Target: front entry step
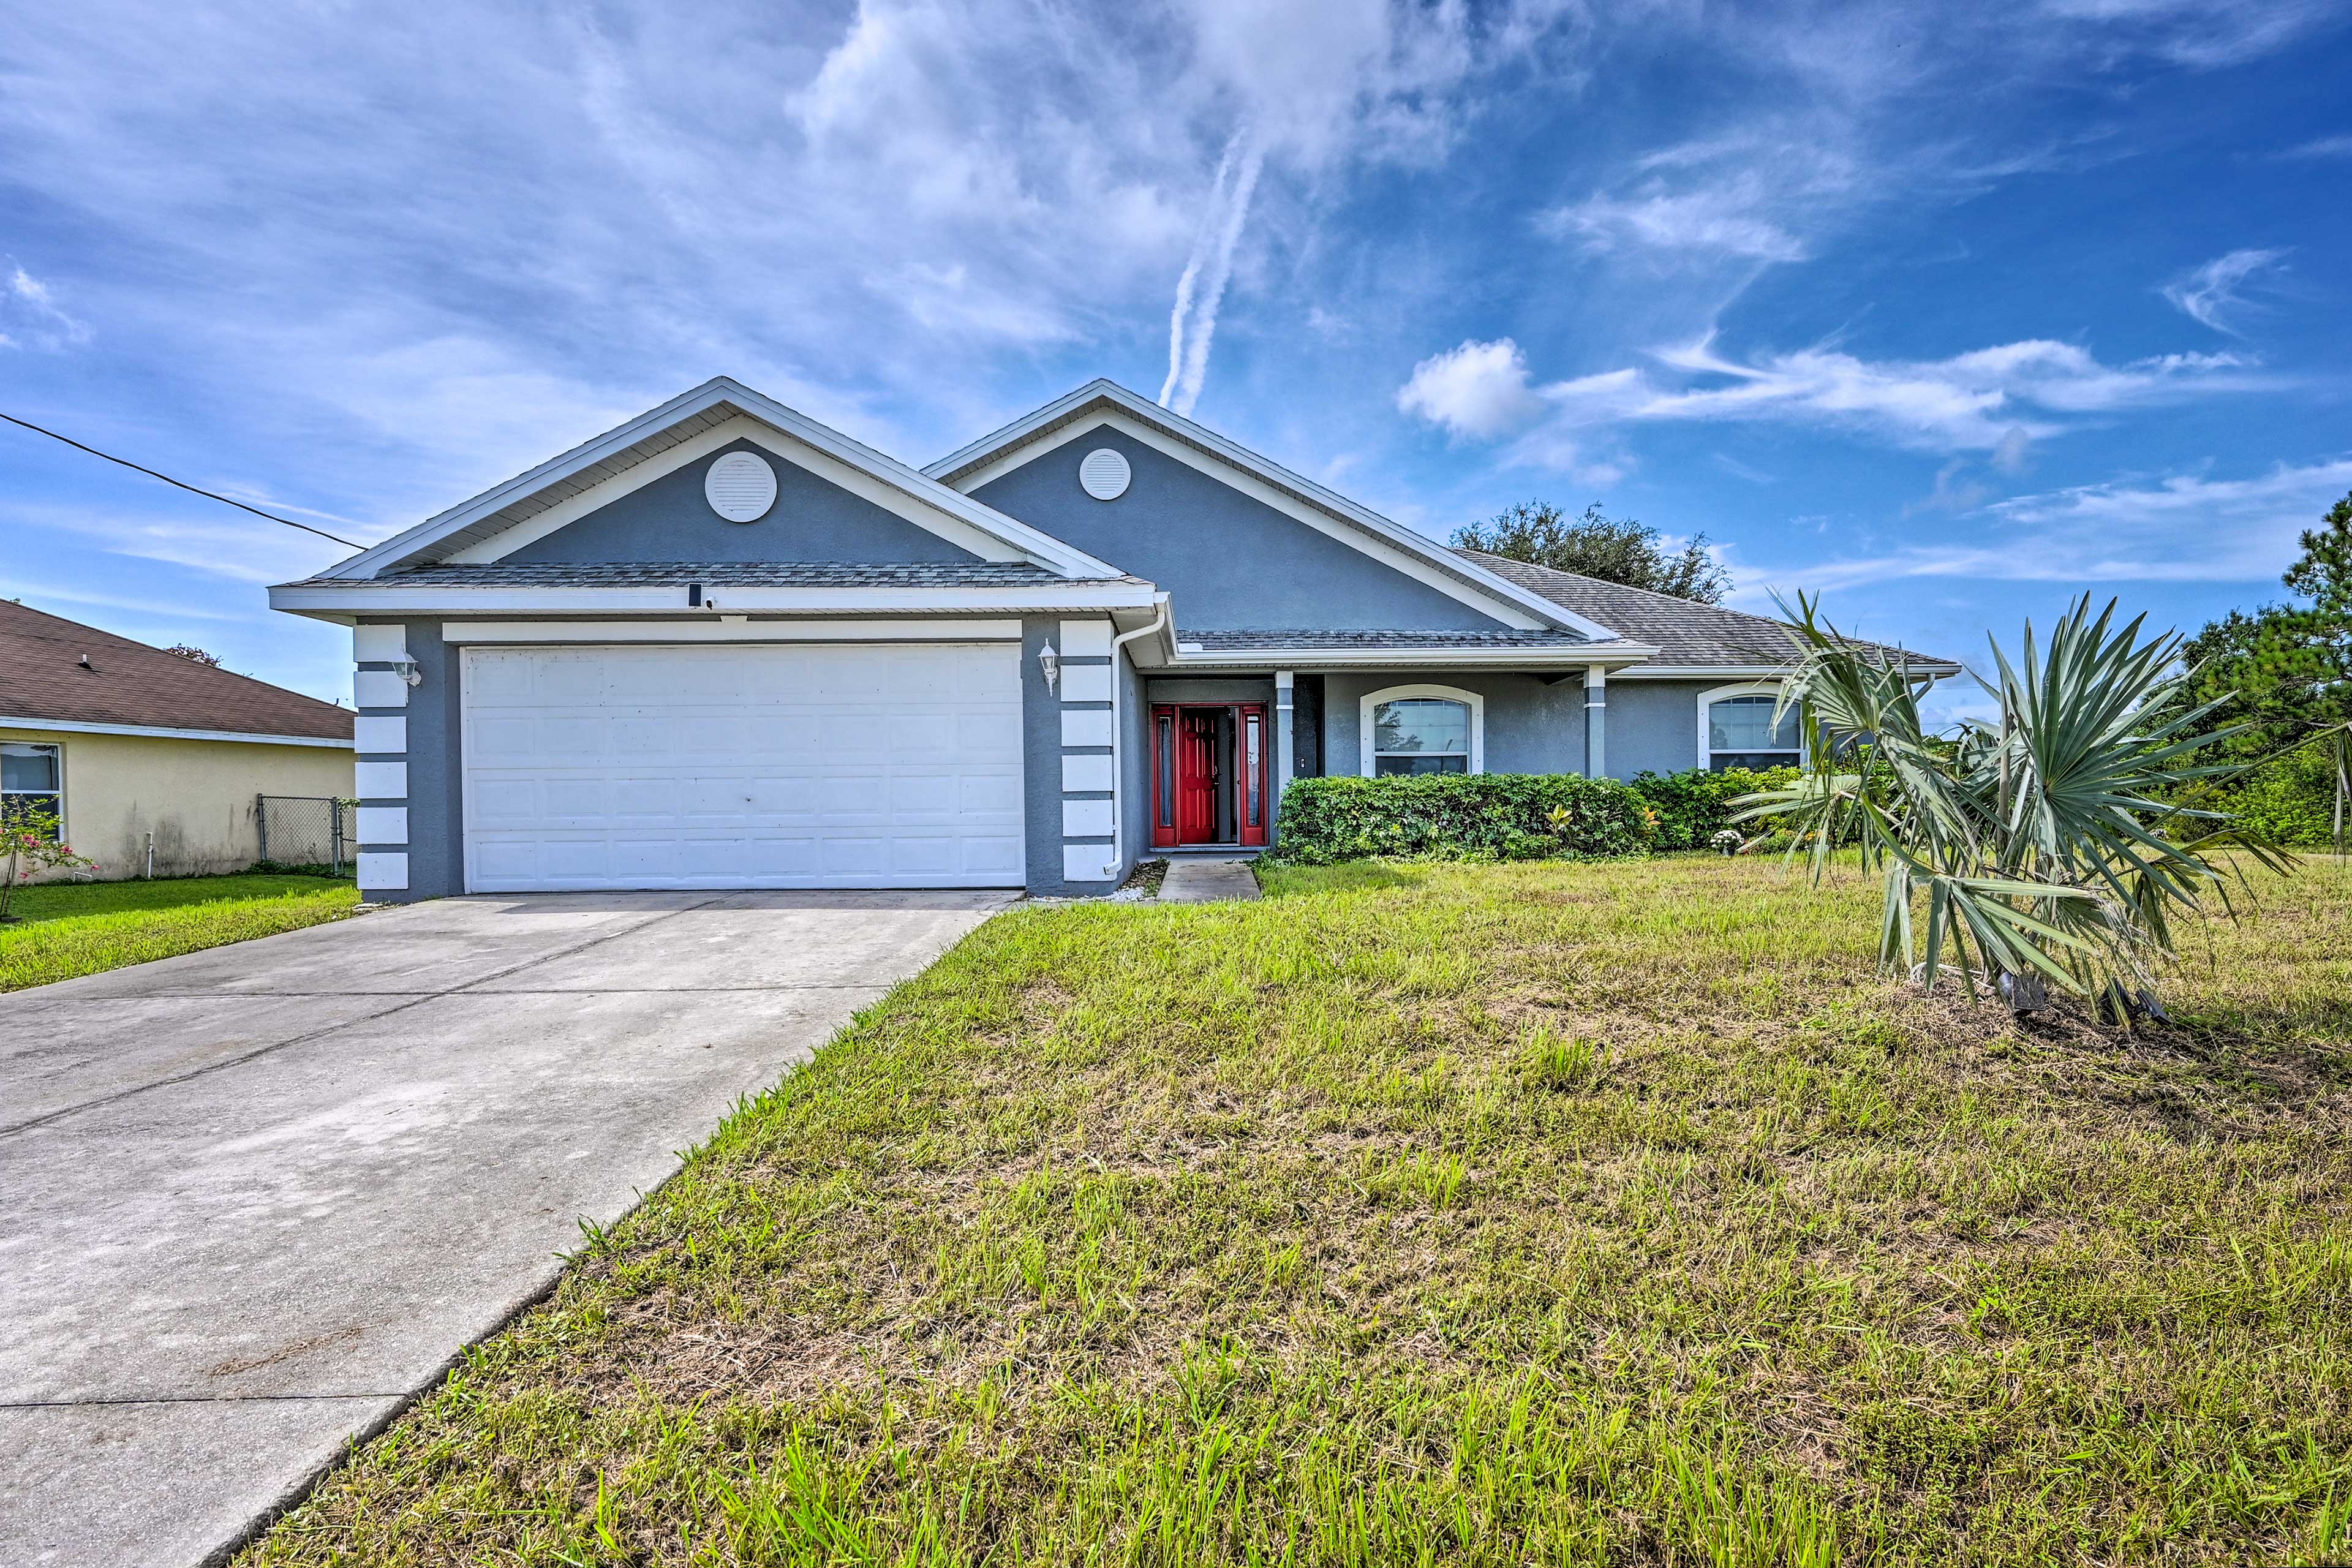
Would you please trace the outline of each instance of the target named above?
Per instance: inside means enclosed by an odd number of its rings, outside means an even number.
[[[1159,893],[1160,902],[1182,903],[1255,900],[1261,896],[1258,883],[1246,860],[1188,858],[1172,860]]]

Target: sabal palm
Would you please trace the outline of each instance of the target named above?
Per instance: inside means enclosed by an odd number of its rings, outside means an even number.
[[[2237,771],[2243,763],[2199,762],[2198,753],[2237,731],[2196,731],[2216,706],[2188,703],[2177,633],[2142,640],[2143,616],[2114,629],[2115,603],[2094,616],[2087,596],[2072,605],[2042,647],[2029,623],[2017,665],[1994,646],[1997,681],[1978,681],[1999,706],[1998,722],[1971,721],[1948,737],[1928,734],[1919,713],[1924,678],[1904,660],[1857,647],[1820,618],[1818,601],[1801,598],[1788,623],[1801,657],[1780,705],[1801,710],[1811,763],[1792,788],[1744,798],[1743,818],[1776,819],[1791,828],[1817,879],[1826,873],[1834,847],[1858,845],[1865,865],[1885,874],[1881,962],[1934,983],[1948,951],[1973,994],[1976,970],[1993,977],[2042,977],[2122,1015],[2150,1000],[2155,973],[2174,957],[2177,919],[2227,900],[2225,848],[2242,848],[2273,866],[2283,858],[2222,813],[2166,804],[2189,783]],[[1915,906],[1925,897],[1925,933],[1915,929]]]

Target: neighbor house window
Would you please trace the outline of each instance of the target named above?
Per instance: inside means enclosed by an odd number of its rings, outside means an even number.
[[[1394,776],[1433,773],[1474,773],[1483,772],[1483,700],[1477,694],[1441,687],[1407,687],[1372,692],[1362,699],[1362,773],[1367,776]]]
[[[1775,691],[1748,691],[1712,697],[1702,703],[1704,764],[1710,772],[1730,769],[1761,770],[1800,764],[1802,758],[1799,714],[1793,706],[1773,721],[1779,697]]]
[[[21,813],[36,810],[47,812],[62,824],[63,816],[61,749],[58,744],[0,742],[0,820],[13,820]]]

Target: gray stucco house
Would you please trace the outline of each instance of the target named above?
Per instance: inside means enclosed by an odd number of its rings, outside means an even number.
[[[1787,641],[1762,619],[1440,545],[1105,380],[1095,382],[919,471],[721,377],[310,579],[270,589],[273,606],[353,628],[361,887],[378,899],[541,889],[772,887],[1023,887],[1041,894],[1104,892],[1154,847],[1265,845],[1284,784],[1298,775],[1442,771],[1634,773],[1793,759],[1794,725],[1769,722]]]

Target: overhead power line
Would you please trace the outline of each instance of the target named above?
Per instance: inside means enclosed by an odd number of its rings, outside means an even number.
[[[57,432],[0,412],[0,420],[37,432],[88,454],[136,471],[190,492],[238,509],[268,521],[303,531],[357,551],[367,547],[310,525],[263,511],[244,502],[196,487],[158,471],[86,445]]]

